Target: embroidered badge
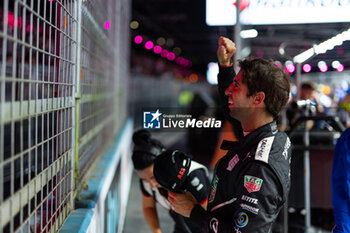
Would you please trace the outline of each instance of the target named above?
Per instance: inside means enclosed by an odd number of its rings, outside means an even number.
[[[256,160],[265,161],[263,162],[268,163],[269,155],[275,136],[271,136],[263,139],[259,142],[256,152],[255,157]]]
[[[244,195],[242,195],[241,200],[243,200],[253,204],[258,204],[258,199],[254,198]]]
[[[239,158],[237,154],[229,161],[229,163],[227,169],[228,171],[232,171],[232,170],[238,162],[239,160]]]
[[[210,190],[209,198],[208,202],[212,202],[214,200],[216,193],[217,185],[219,180],[217,176],[215,175],[212,182]]]
[[[289,138],[287,136],[286,144],[285,142],[284,148],[284,152],[283,150],[282,154],[287,161],[288,157],[288,151],[291,145],[291,142]]]
[[[241,208],[250,212],[256,215],[258,214],[259,210],[259,209],[246,204],[240,203]]]
[[[238,215],[237,219],[235,219],[235,224],[238,228],[242,228],[246,226],[248,223],[248,215],[244,212],[240,212]]]
[[[257,177],[246,175],[244,177],[244,186],[247,190],[249,193],[254,192],[255,192],[259,191],[262,185],[263,180]]]

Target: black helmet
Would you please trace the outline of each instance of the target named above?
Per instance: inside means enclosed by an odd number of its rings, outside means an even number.
[[[187,177],[191,163],[191,155],[181,152],[177,150],[166,150],[157,157],[154,161],[154,168],[153,170],[154,176],[158,183],[165,188],[173,192],[178,193],[186,188],[183,187]]]

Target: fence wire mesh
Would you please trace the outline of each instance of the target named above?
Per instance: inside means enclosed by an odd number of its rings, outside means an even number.
[[[120,54],[116,44],[127,48],[127,40],[116,43],[117,35],[122,29],[121,23],[126,23],[129,19],[125,16],[122,22],[114,23],[117,19],[116,13],[121,6],[117,1],[47,0],[32,1],[28,0],[0,0],[0,57],[1,61],[0,72],[0,233],[11,232],[56,232],[74,207],[73,202],[77,188],[73,177],[79,177],[82,182],[86,172],[118,130],[118,123],[126,117],[116,118],[116,109],[126,109],[120,103],[126,101],[118,94],[121,87],[117,84],[125,82],[126,76],[119,80],[116,63],[116,53]],[[123,66],[128,67],[128,51],[124,51],[125,62]]]

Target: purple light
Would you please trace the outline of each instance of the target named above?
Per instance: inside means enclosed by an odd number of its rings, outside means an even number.
[[[303,71],[307,73],[311,71],[312,68],[310,64],[304,64],[303,67]]]
[[[110,21],[105,21],[104,25],[105,29],[108,29],[106,30],[110,29],[111,23],[110,25]]]
[[[290,64],[286,65],[286,68],[287,72],[292,73],[295,71],[295,67],[294,64]]]
[[[262,49],[258,49],[256,52],[256,56],[259,58],[265,57],[264,56],[264,51]]]
[[[336,70],[339,72],[345,71],[344,70],[344,65],[342,64],[340,64]]]
[[[139,35],[137,35],[136,37],[135,35],[134,42],[137,44],[141,44],[143,40],[143,37]]]
[[[185,60],[181,57],[177,57],[176,59],[176,63],[180,65],[184,64],[183,63],[183,60]]]
[[[158,45],[156,45],[156,47],[155,45],[153,49],[154,53],[158,54],[162,52],[162,47]]]
[[[168,53],[169,53],[168,50],[164,49],[163,51],[162,49],[161,56],[162,57],[164,58],[167,57]]]
[[[153,48],[154,44],[152,41],[147,41],[145,44],[145,48],[149,50]]]
[[[328,68],[327,64],[321,64],[319,67],[319,68],[321,72],[325,72],[329,69]]]
[[[188,60],[185,61],[187,62],[183,65],[187,68],[190,68],[192,66],[192,62]]]
[[[170,62],[171,61],[175,60],[176,55],[172,52],[170,52],[167,54],[167,58]]]
[[[344,49],[342,47],[338,47],[337,50],[337,54],[339,55],[343,55],[344,53]]]

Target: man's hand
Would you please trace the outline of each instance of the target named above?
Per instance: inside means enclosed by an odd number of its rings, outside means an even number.
[[[218,41],[218,47],[217,54],[218,60],[220,65],[225,66],[229,66],[233,63],[231,63],[231,59],[234,54],[236,51],[235,43],[229,39],[221,36]]]
[[[175,212],[184,216],[185,217],[190,217],[191,212],[195,204],[197,204],[197,202],[193,196],[188,192],[184,193],[186,194],[181,194],[169,192],[169,194],[168,199],[171,204],[173,207]]]

